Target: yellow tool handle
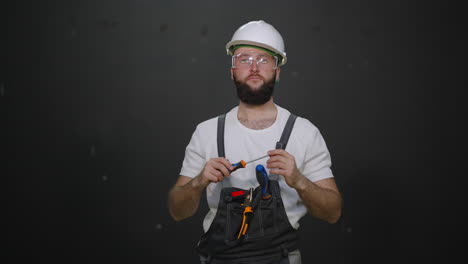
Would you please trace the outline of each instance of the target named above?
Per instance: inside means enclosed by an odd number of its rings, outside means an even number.
[[[244,209],[242,222],[240,230],[237,238],[240,239],[240,237],[245,235],[247,231],[249,223],[248,224],[250,215],[252,215],[253,212],[252,207],[249,206]]]

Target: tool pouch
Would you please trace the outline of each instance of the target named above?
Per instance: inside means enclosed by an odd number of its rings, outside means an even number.
[[[281,259],[287,258],[288,253],[297,249],[297,231],[291,226],[287,217],[281,197],[279,185],[277,181],[273,180],[269,180],[269,185],[272,196],[268,199],[262,199],[261,188],[259,185],[254,191],[252,204],[253,212],[246,235],[241,240],[237,237],[242,221],[244,207],[242,205],[248,190],[231,187],[222,189],[219,202],[217,213],[208,231],[203,234],[197,246],[197,251],[200,255],[204,256],[212,263],[281,263]],[[242,195],[232,195],[244,192]]]

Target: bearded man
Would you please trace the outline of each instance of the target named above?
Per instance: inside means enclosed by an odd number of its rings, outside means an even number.
[[[298,117],[274,103],[273,96],[275,82],[279,81],[281,66],[285,65],[287,59],[282,37],[272,25],[261,20],[249,22],[238,29],[226,47],[227,53],[232,56],[231,77],[237,89],[239,104],[227,113],[200,123],[195,130],[185,152],[185,157],[177,181],[169,192],[168,202],[170,215],[177,221],[190,217],[197,211],[202,193],[206,191],[209,209],[203,221],[204,231],[196,248],[202,263],[301,263],[301,256],[297,241],[298,221],[308,212],[314,217],[330,223],[336,223],[341,215],[341,195],[336,185],[332,171],[330,154],[319,130],[306,118]]]

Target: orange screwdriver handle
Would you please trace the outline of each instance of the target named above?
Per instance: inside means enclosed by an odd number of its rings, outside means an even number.
[[[231,170],[231,173],[235,171],[240,168],[245,168],[246,164],[248,164],[244,161],[242,160],[239,162],[231,165],[234,166],[233,170]]]

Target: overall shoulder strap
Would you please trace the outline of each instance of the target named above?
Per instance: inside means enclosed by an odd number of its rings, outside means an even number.
[[[285,149],[288,141],[295,122],[297,116],[291,113],[286,124],[281,136],[280,140],[276,145],[276,149]]]
[[[217,143],[218,153],[218,157],[225,157],[224,142],[224,134],[225,120],[226,114],[223,114],[218,116],[217,135]]]

